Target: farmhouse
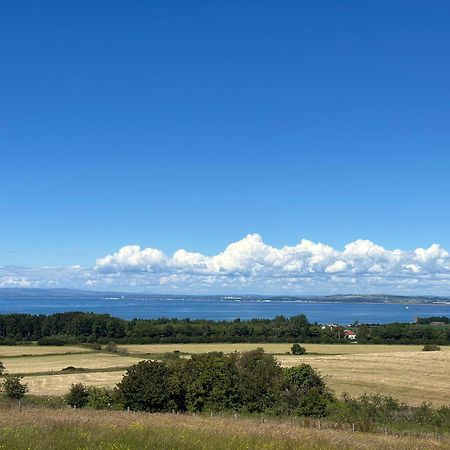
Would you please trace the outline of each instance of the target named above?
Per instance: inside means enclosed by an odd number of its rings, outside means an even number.
[[[351,340],[356,340],[356,333],[351,330],[344,330],[344,337]]]

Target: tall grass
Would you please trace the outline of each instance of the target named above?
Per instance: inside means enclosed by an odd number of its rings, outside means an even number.
[[[246,418],[218,417],[169,414],[154,414],[83,410],[26,408],[1,408],[0,413],[0,449],[7,449],[65,450],[86,449],[114,449],[118,450],[133,449],[182,449],[191,450],[204,449],[227,450],[262,449],[284,450],[303,449],[409,449],[413,450],[449,448],[450,441],[445,439],[385,436],[379,434],[305,428],[296,423]]]

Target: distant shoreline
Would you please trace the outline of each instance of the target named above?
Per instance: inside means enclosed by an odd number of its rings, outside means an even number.
[[[70,299],[121,300],[144,300],[148,301],[153,299],[164,300],[208,300],[238,302],[255,302],[310,303],[329,303],[382,304],[427,305],[433,304],[442,305],[450,305],[450,297],[444,296],[418,295],[361,294],[310,295],[273,295],[251,294],[164,294],[103,291],[94,291],[71,289],[49,289],[27,288],[0,288],[0,298],[35,299],[41,298],[46,299]]]

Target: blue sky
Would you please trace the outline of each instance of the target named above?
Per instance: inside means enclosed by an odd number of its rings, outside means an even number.
[[[441,250],[450,249],[450,178],[450,58],[450,4],[445,1],[283,1],[266,1],[104,1],[84,2],[28,1],[3,3],[0,10],[0,186],[1,190],[0,257],[4,280],[28,280],[27,271],[34,270],[33,283],[84,286],[77,275],[44,277],[39,268],[50,266],[66,273],[72,265],[82,266],[85,279],[107,267],[132,287],[159,290],[162,274],[148,285],[144,273],[164,272],[164,276],[192,276],[188,268],[149,267],[145,254],[139,277],[129,281],[136,265],[102,263],[104,258],[131,244],[161,250],[169,259],[178,248],[211,257],[256,232],[270,248],[294,247],[303,239],[328,245],[339,252],[317,271],[322,274],[339,260],[347,265],[350,276],[357,274],[355,290],[379,290],[386,286],[360,283],[362,273],[354,258],[342,257],[346,244],[359,240],[370,241],[387,250],[401,249],[405,256],[404,265],[415,265],[414,250],[438,244]],[[254,254],[244,265],[232,266],[228,284],[204,284],[204,279],[176,285],[180,290],[250,290],[267,289],[245,271],[261,263]],[[418,273],[433,277],[450,272],[449,256],[434,252],[440,270],[421,267]],[[441,293],[450,292],[448,278],[419,288]],[[300,270],[292,289],[319,290],[318,285],[304,287],[305,273]],[[93,281],[95,287],[116,287],[115,281]],[[378,260],[380,277],[394,275]],[[325,290],[342,290],[330,280]],[[208,276],[215,276],[210,263],[204,263]],[[278,291],[286,286],[276,284],[267,291]],[[403,290],[401,286],[386,284],[387,288]],[[247,284],[239,283],[238,276],[246,277]]]

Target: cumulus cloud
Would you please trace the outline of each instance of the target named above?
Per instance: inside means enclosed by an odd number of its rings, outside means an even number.
[[[397,249],[389,250],[368,240],[357,240],[346,245],[342,251],[328,245],[304,239],[295,245],[278,248],[265,243],[259,234],[250,234],[239,241],[231,243],[221,252],[215,255],[207,255],[182,249],[169,256],[154,248],[142,248],[135,245],[123,247],[115,253],[97,259],[95,269],[97,273],[122,276],[157,281],[163,286],[172,286],[180,289],[184,286],[190,289],[200,288],[235,291],[244,290],[258,292],[306,291],[310,292],[341,291],[353,286],[355,290],[377,290],[386,289],[406,291],[408,287],[422,286],[424,291],[433,289],[445,292],[449,291],[450,275],[450,254],[436,243],[427,248],[420,248],[410,251]]]
[[[275,247],[268,244],[257,234],[250,234],[240,240],[230,244],[221,252],[211,256],[181,248],[169,256],[158,248],[143,248],[137,245],[128,245],[111,254],[98,258],[93,269],[74,266],[63,268],[44,268],[36,269],[0,267],[0,286],[17,286],[38,287],[47,286],[134,290],[158,292],[215,293],[225,292],[286,293],[298,294],[307,293],[373,292],[450,294],[450,254],[438,244],[412,250],[386,249],[368,240],[357,240],[346,245],[340,250],[323,243],[317,243],[304,239],[292,246]]]

